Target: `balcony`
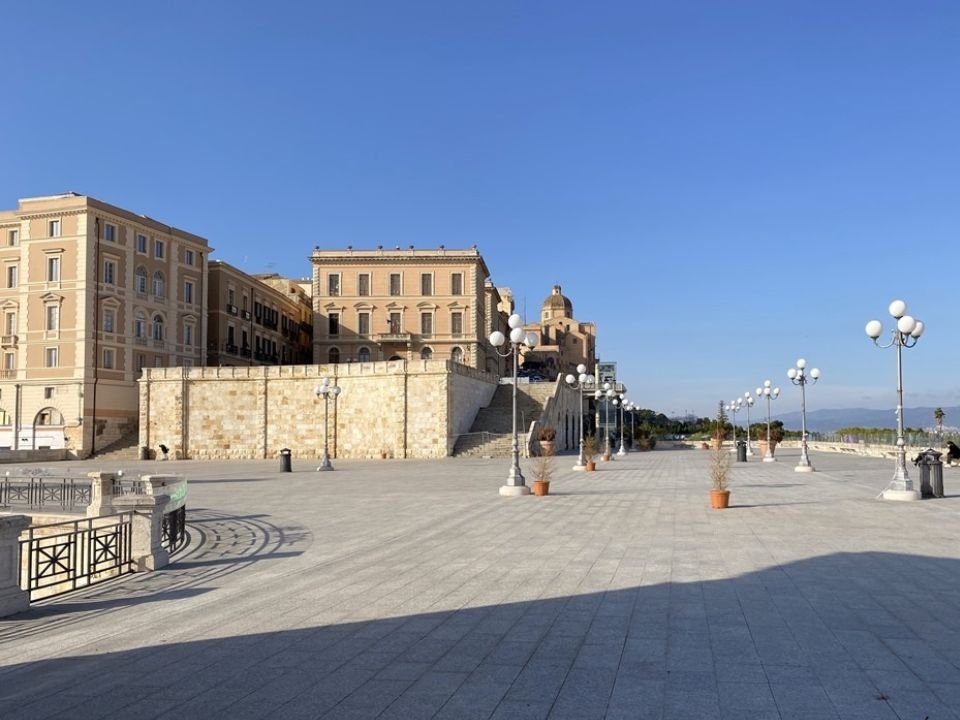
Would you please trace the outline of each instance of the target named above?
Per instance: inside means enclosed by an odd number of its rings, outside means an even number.
[[[2,369],[0,372],[0,379],[16,379],[17,375],[17,369]]]
[[[408,343],[412,342],[413,337],[411,333],[405,332],[389,332],[387,333],[383,333],[377,336],[377,342],[383,343],[392,342],[399,342]]]
[[[235,355],[238,353],[238,347],[234,344],[227,343],[224,348],[227,353]]]
[[[147,345],[147,338],[144,336],[135,336],[134,338],[134,342],[139,345]]]
[[[250,347],[246,346],[242,348],[241,347],[240,354],[242,357],[250,358],[252,355],[252,351]]]
[[[238,307],[232,304],[226,304],[226,310],[227,314],[235,316],[238,315]]]
[[[242,310],[241,313],[242,319],[249,321],[249,319],[250,321],[252,316],[250,311],[248,310]]]
[[[18,340],[18,336],[14,334],[9,335],[4,335],[0,336],[0,344],[4,347],[13,347],[17,346]]]

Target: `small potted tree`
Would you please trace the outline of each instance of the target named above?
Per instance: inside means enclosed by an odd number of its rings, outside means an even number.
[[[770,446],[771,444],[769,455],[773,458],[776,446],[784,440],[784,427],[781,420],[771,421],[769,428]],[[760,452],[763,457],[767,457],[767,435],[768,429],[766,423],[758,423],[751,426],[760,447]]]
[[[711,508],[716,509],[728,509],[730,492],[728,487],[729,471],[729,454],[720,447],[716,447],[711,450],[710,472],[712,483],[710,494]]]
[[[548,455],[546,454],[553,455],[555,452],[555,447],[556,429],[550,425],[545,425],[540,429],[539,436],[539,442],[541,450],[541,454]]]
[[[583,446],[583,459],[585,466],[585,471],[596,471],[596,464],[595,460],[597,452],[597,445],[595,435],[591,434],[584,437]]]
[[[541,454],[533,459],[533,473],[534,477],[532,489],[535,496],[545,496],[549,494],[550,483],[554,470],[554,460],[552,446],[545,447],[541,446]]]

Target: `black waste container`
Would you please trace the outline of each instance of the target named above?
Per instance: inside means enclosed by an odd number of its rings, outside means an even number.
[[[150,452],[148,446],[140,446],[139,451],[139,460],[150,460]]]
[[[280,450],[281,472],[292,472],[291,461],[291,450],[286,448]]]
[[[739,440],[736,447],[737,455],[737,462],[747,462],[747,446],[745,441]]]
[[[929,448],[920,452],[915,461],[920,471],[920,488],[921,496],[925,498],[935,497],[943,498],[943,465],[941,459],[942,453]]]

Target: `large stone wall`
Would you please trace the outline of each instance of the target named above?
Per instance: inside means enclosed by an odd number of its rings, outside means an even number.
[[[480,407],[487,405],[496,388],[496,378],[460,364],[446,361],[385,362],[273,367],[172,368],[146,369],[140,383],[140,445],[156,449],[161,443],[172,449],[174,457],[197,459],[275,458],[281,449],[289,447],[294,457],[319,458],[324,448],[324,403],[313,390],[323,378],[329,378],[342,388],[341,396],[328,404],[328,446],[333,457],[354,458],[394,457],[433,458],[449,456],[457,435],[467,430]]]

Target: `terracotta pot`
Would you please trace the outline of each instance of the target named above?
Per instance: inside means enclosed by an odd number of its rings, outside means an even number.
[[[764,438],[758,441],[759,447],[761,457],[765,457],[767,453],[767,442]],[[770,456],[774,456],[777,444],[778,443],[774,442],[770,452]]]
[[[533,494],[537,496],[545,496],[549,494],[550,481],[542,480],[535,480],[533,483]]]
[[[540,440],[539,443],[541,450],[541,455],[547,456],[551,456],[555,454],[555,441],[548,441]]]
[[[595,471],[596,469],[596,465],[595,461],[590,461],[585,463],[585,467],[586,471],[591,472]]]
[[[611,458],[611,455],[609,454],[606,454],[602,455],[602,461],[605,462],[609,462]]]
[[[710,493],[711,509],[725,509],[729,507],[729,502],[730,490],[719,490],[713,489]]]

